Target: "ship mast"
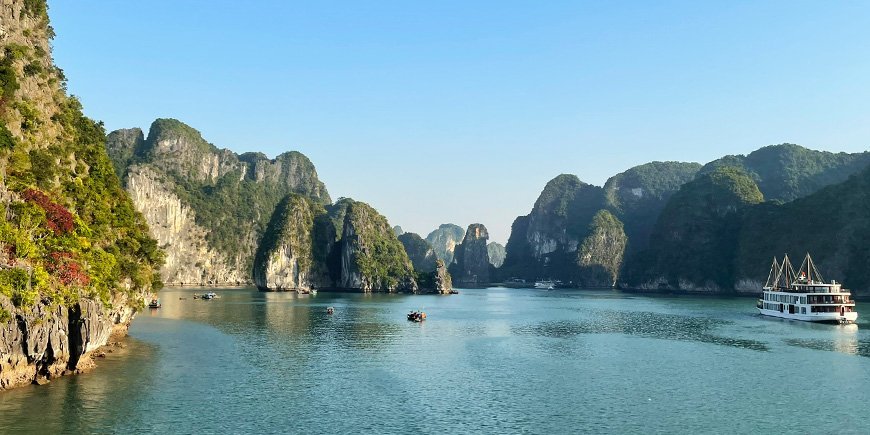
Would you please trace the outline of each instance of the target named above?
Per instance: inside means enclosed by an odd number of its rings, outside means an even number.
[[[776,258],[774,256],[770,271],[764,288],[768,288],[772,290],[775,290],[777,282],[779,278],[780,271],[780,267]]]
[[[782,283],[782,285],[778,285],[778,287],[783,288],[789,288],[795,280],[796,276],[787,254],[785,255],[775,282],[778,284]]]
[[[800,271],[801,273],[806,275],[807,282],[810,283],[816,282],[823,283],[824,279],[816,267],[809,253],[807,253],[805,258],[801,266]]]

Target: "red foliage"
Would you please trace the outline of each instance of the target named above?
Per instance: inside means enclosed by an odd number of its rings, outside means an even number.
[[[74,284],[87,285],[89,282],[89,278],[83,270],[80,264],[75,261],[71,253],[67,252],[51,252],[49,260],[46,264],[46,269],[52,274],[58,277],[63,284],[68,285]]]
[[[45,211],[47,219],[47,226],[57,235],[65,234],[73,230],[74,226],[74,217],[66,208],[53,202],[49,197],[42,192],[34,189],[26,189],[21,196],[27,201],[37,204]]]

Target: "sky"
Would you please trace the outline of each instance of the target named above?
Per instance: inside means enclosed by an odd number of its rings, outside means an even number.
[[[49,0],[56,63],[66,72],[69,91],[82,99],[87,116],[104,121],[108,131],[136,126],[146,130],[155,118],[177,118],[199,130],[210,143],[238,152],[259,151],[271,156],[295,149],[310,157],[333,198],[349,197],[370,203],[394,224],[424,237],[441,223],[485,223],[491,240],[506,243],[514,217],[527,214],[546,182],[561,173],[576,174],[583,181],[598,185],[628,168],[651,161],[709,161],[727,154],[745,154],[766,145],[788,142],[822,150],[854,152],[868,150],[870,124],[870,2],[768,1],[320,1],[316,2],[211,0]]]

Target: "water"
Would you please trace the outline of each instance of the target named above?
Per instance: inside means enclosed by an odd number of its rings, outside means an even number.
[[[211,301],[192,300],[193,289],[162,291],[163,309],[140,314],[131,328],[127,347],[107,355],[93,373],[56,380],[44,387],[27,387],[0,394],[0,432],[139,433],[403,433],[559,433],[584,431],[622,433],[683,432],[870,433],[870,335],[865,313],[859,326],[818,325],[758,317],[752,298],[648,297],[605,291],[551,291],[504,289],[466,290],[454,296],[259,293],[251,289],[217,290],[223,298]],[[408,310],[425,308],[430,318],[421,325],[404,320]],[[337,308],[334,315],[325,314],[328,305]]]

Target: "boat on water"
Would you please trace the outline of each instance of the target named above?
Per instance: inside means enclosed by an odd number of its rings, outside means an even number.
[[[409,321],[420,322],[421,322],[426,319],[426,313],[422,311],[413,311],[407,314],[407,318]]]
[[[216,293],[212,292],[208,292],[201,295],[200,294],[200,299],[205,300],[209,300],[214,299],[218,297]]]
[[[786,253],[781,264],[774,258],[766,284],[763,288],[762,297],[757,302],[757,308],[762,315],[812,322],[843,323],[855,323],[858,315],[850,290],[843,288],[841,283],[833,280],[826,284],[808,252],[797,274],[794,270]]]
[[[148,308],[155,309],[159,308],[162,306],[160,302],[159,298],[153,298],[148,305]]]
[[[334,314],[334,307],[328,307],[327,310],[327,314],[332,315],[330,314]]]
[[[551,280],[540,280],[535,282],[534,287],[534,288],[539,289],[546,289],[551,290],[555,288],[555,283]]]

